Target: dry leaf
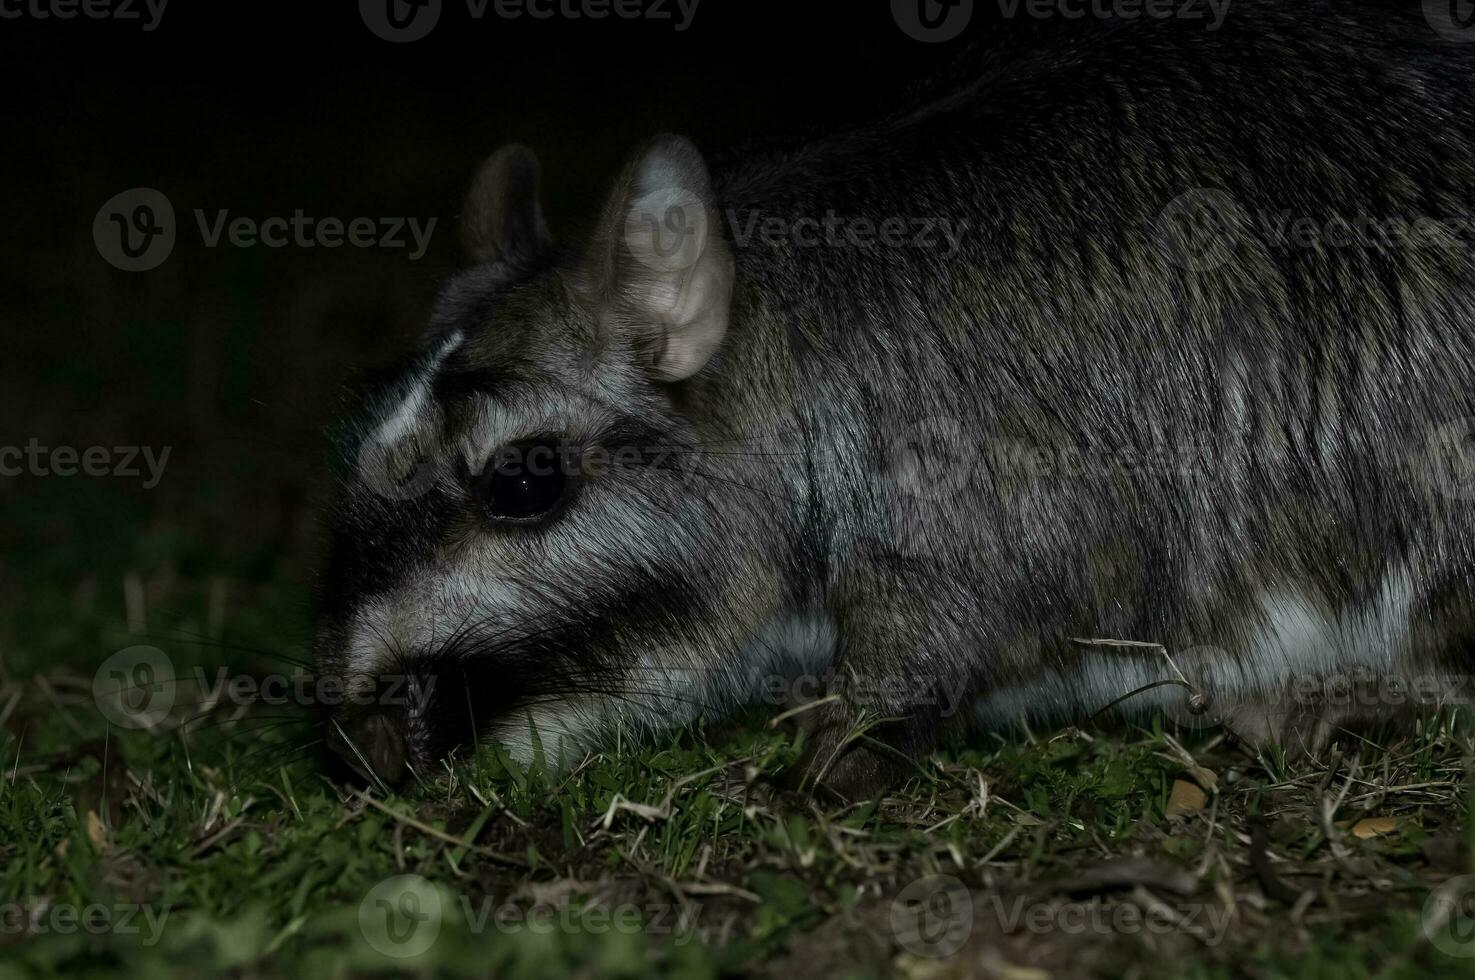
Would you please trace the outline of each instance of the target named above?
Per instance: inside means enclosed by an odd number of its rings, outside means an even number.
[[[1170,819],[1202,810],[1207,800],[1204,790],[1194,783],[1187,780],[1179,779],[1174,781],[1170,797],[1165,810],[1165,815]]]
[[[100,853],[105,852],[110,847],[110,843],[107,831],[96,811],[88,809],[85,819],[87,837],[95,850]]]
[[[1201,766],[1192,766],[1186,770],[1186,775],[1209,795],[1217,792],[1217,774],[1211,770]]]
[[[1366,840],[1395,833],[1399,828],[1399,821],[1392,817],[1375,817],[1361,820],[1351,827],[1351,833],[1357,838]]]

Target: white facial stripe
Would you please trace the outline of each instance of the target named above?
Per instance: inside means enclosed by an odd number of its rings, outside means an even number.
[[[426,378],[417,378],[412,384],[408,394],[385,420],[375,434],[374,438],[381,445],[393,445],[406,437],[415,430],[428,398],[428,386]]]
[[[399,403],[390,411],[373,438],[381,445],[394,445],[414,431],[424,414],[430,399],[430,384],[446,358],[459,346],[463,339],[460,331],[455,331],[448,336],[411,382],[408,391]]]

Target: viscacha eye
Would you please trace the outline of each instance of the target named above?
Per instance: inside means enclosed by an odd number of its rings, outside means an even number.
[[[471,483],[473,496],[483,513],[494,521],[509,524],[533,524],[548,519],[565,501],[571,485],[570,464],[564,451],[565,445],[553,437],[536,437],[508,444],[497,451]]]

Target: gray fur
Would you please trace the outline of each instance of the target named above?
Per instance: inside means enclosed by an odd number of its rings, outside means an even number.
[[[1346,4],[1240,1],[1215,32],[1174,21],[1083,25],[1045,48],[972,52],[871,127],[749,151],[708,173],[688,142],[664,137],[619,180],[595,237],[576,250],[506,248],[447,287],[431,335],[465,334],[436,375],[475,382],[442,404],[435,456],[555,430],[579,446],[634,443],[668,457],[582,478],[568,511],[539,529],[484,527],[449,469],[419,499],[387,502],[349,478],[329,594],[324,663],[341,667],[356,642],[385,655],[353,669],[436,671],[482,665],[458,697],[485,708],[471,730],[529,746],[527,720],[552,726],[580,751],[622,727],[649,729],[722,714],[762,696],[768,674],[820,672],[835,700],[810,713],[816,776],[853,794],[895,774],[890,753],[838,749],[857,708],[888,719],[876,732],[904,756],[927,752],[950,720],[939,706],[977,697],[993,723],[1078,716],[1173,671],[1159,650],[1082,644],[1083,637],[1161,644],[1223,718],[1271,718],[1249,728],[1273,738],[1319,702],[1289,695],[1290,685],[1356,668],[1414,680],[1467,666],[1475,488],[1458,482],[1463,439],[1474,431],[1475,295],[1468,235],[1475,194],[1472,47],[1443,43],[1420,17]],[[930,221],[963,232],[944,245],[805,246],[782,234],[731,241],[730,226],[756,215],[792,221],[834,213],[844,219]],[[685,267],[652,271],[626,233],[633,199],[662,185],[685,194],[711,238]],[[1431,236],[1386,247],[1276,241],[1285,214],[1326,226],[1354,216],[1443,222]],[[415,707],[402,719],[411,758],[426,764],[453,741],[434,732],[450,703]],[[695,321],[708,336],[721,317],[715,354],[691,343],[696,373],[663,372]],[[1183,232],[1179,211],[1206,203],[1230,235]],[[776,623],[812,624],[802,658],[775,650]],[[1127,707],[1181,709],[1182,691],[1161,688]],[[383,611],[370,641],[362,618]]]

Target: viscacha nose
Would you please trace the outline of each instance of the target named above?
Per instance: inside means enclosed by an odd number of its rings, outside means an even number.
[[[371,782],[380,782],[392,789],[404,785],[410,775],[407,764],[407,745],[404,735],[393,719],[384,713],[375,713],[359,718],[343,720],[330,720],[329,744],[332,750],[362,777]]]

